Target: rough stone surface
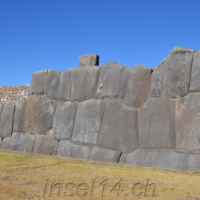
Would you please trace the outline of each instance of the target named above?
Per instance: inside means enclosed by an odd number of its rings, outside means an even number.
[[[192,65],[192,69],[190,83],[190,92],[200,92],[200,78],[199,80],[200,74],[200,50],[196,52],[195,51]]]
[[[102,120],[104,111],[104,102],[100,100],[95,100],[91,99],[93,100],[89,100],[79,103],[79,104],[76,117],[74,129],[73,131],[72,142],[81,144],[86,145],[90,145],[92,146],[97,144],[98,137]]]
[[[42,154],[53,155],[57,155],[58,141],[56,140],[52,140],[51,135],[36,135],[34,147],[33,153]]]
[[[48,131],[52,128],[53,122],[54,114],[56,110],[57,102],[48,98],[45,96],[30,96],[27,98],[27,102],[25,108],[25,115],[24,113],[25,119],[25,132],[28,133],[33,134],[37,133],[43,135],[47,134]]]
[[[98,146],[102,148],[113,150],[116,150],[124,152],[131,152],[137,149],[138,147],[138,111],[127,107],[121,103],[121,100],[115,100],[109,101],[110,100],[106,101],[106,105],[104,115],[100,132],[98,142]]]
[[[71,137],[73,132],[75,117],[76,115],[77,105],[76,103],[68,102],[59,102],[56,110],[53,123],[52,138],[56,140],[71,140]]]
[[[99,64],[99,55],[93,54],[85,54],[87,55],[79,56],[79,64],[80,68],[82,66],[98,66]]]
[[[95,93],[98,79],[99,75],[100,67],[96,66],[90,67],[92,66],[87,66],[89,67],[85,67],[81,68],[77,67],[70,68],[70,76],[71,94],[71,101],[78,101],[78,102],[93,98],[95,97]]]
[[[44,88],[45,80],[47,72],[47,70],[43,70],[43,71],[34,72],[32,76],[31,84],[29,90],[29,95],[38,94],[44,94]]]
[[[189,49],[181,47],[175,47],[171,52],[168,57],[163,60],[152,75],[151,90],[151,96],[154,97],[171,98],[182,97],[186,95],[189,91],[189,86],[191,69],[194,52],[194,50]]]
[[[0,138],[0,147],[1,149],[2,139],[2,138]]]
[[[44,94],[48,96],[49,94],[49,90],[50,92],[51,85],[53,78],[53,76],[55,72],[55,70],[48,70],[46,76],[44,87]]]
[[[90,160],[95,161],[107,163],[118,163],[121,153],[120,151],[116,151],[112,150],[104,149],[97,147],[93,147],[90,154]]]
[[[58,152],[58,156],[73,158],[80,159],[88,160],[90,155],[91,147],[87,146],[82,146],[70,143],[70,141],[66,140],[61,140],[59,143]]]
[[[66,71],[54,71],[52,76],[51,85],[49,89],[49,95],[48,95],[51,99],[61,101],[69,101],[70,99],[70,78],[69,71],[65,70]]]
[[[125,96],[125,93],[129,76],[131,71],[131,69],[123,65],[113,62],[108,62],[104,64],[100,70],[100,74],[99,76],[95,98],[105,99],[110,98],[110,99],[117,98],[121,98]]]
[[[125,102],[127,106],[130,106],[136,108],[136,109],[141,107],[148,99],[150,95],[151,81],[151,69],[141,65],[136,65],[131,71],[129,78],[127,89],[125,97]]]
[[[0,102],[0,119],[1,121],[1,116],[3,109],[4,104],[1,104]]]
[[[1,148],[7,150],[20,151],[24,151],[24,141],[25,143],[25,152],[32,152],[35,138],[35,136],[25,133],[16,133],[14,131],[11,137],[4,138],[3,141]]]
[[[171,148],[175,148],[175,100],[173,99],[156,98],[150,97],[146,103],[144,105],[139,111],[138,129],[139,141],[139,147],[142,148],[150,149],[154,148],[157,149],[161,148],[164,149]]]
[[[189,153],[200,154],[200,93],[189,93],[188,95],[184,97],[177,100],[176,119],[176,149],[178,152]]]
[[[7,137],[11,136],[13,128],[13,123],[15,107],[14,105],[6,104],[4,104],[3,109],[1,116],[0,129],[0,137]]]
[[[172,150],[157,150],[143,149],[139,149],[134,152],[130,153],[123,153],[120,159],[120,163],[123,164],[133,165],[136,166],[151,167],[164,169],[177,170],[193,171],[200,172],[200,155],[182,154],[177,153]]]

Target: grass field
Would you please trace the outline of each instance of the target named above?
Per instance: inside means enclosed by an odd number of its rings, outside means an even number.
[[[28,154],[24,158],[23,153],[0,150],[0,200],[21,199],[52,199],[56,200],[63,199],[113,199],[200,199],[200,173],[185,172],[181,172],[148,168],[129,166],[117,164],[106,164],[87,161],[83,161],[57,157]]]

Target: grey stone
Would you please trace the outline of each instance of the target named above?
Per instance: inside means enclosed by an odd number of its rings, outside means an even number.
[[[70,99],[70,78],[69,71],[65,70],[66,71],[55,71],[51,73],[53,73],[52,78],[51,85],[49,89],[49,95],[48,95],[51,99],[61,101],[69,101]]]
[[[59,142],[58,151],[58,156],[66,157],[71,158],[81,159],[88,160],[90,155],[91,147],[87,146],[82,146],[70,143],[70,141],[66,140],[62,140]]]
[[[0,119],[1,121],[1,116],[3,109],[4,104],[1,104],[0,102]]]
[[[70,76],[71,94],[71,101],[78,101],[78,102],[94,98],[98,79],[99,75],[100,67],[96,66],[90,67],[92,66],[88,66],[86,67],[80,67],[82,68],[76,67],[70,68]]]
[[[197,50],[194,54],[194,56],[192,66],[191,76],[190,83],[190,92],[200,92],[200,78],[199,80],[200,74],[200,49],[198,52]]]
[[[11,136],[13,128],[13,123],[15,107],[14,105],[6,104],[4,104],[3,109],[1,116],[0,129],[0,137],[7,137]]]
[[[150,95],[151,83],[151,69],[141,65],[136,65],[131,71],[129,78],[127,89],[125,97],[125,103],[128,107],[129,106],[136,108],[136,109],[141,107],[148,99]]]
[[[51,87],[51,83],[53,79],[53,76],[55,72],[55,70],[48,70],[46,76],[44,87],[44,94],[48,96],[49,94],[50,89]]]
[[[25,133],[16,133],[14,131],[11,137],[4,138],[3,141],[1,148],[7,150],[20,151],[24,151],[24,141],[25,143],[25,152],[32,152],[35,138],[35,136]]]
[[[181,97],[186,96],[189,91],[189,86],[191,69],[194,52],[194,50],[189,49],[181,47],[175,47],[171,52],[168,57],[163,60],[159,65],[152,75],[151,90],[151,96],[153,97],[172,98]]]
[[[29,91],[29,95],[38,94],[44,94],[44,85],[47,72],[47,70],[43,70],[43,71],[34,72],[32,75],[31,85],[30,86]]]
[[[102,120],[104,111],[104,102],[100,100],[94,100],[92,99],[79,103],[73,133],[72,139],[71,141],[75,143],[86,145],[90,145],[92,146],[97,144],[98,137]]]
[[[99,64],[99,55],[93,54],[85,54],[87,55],[79,56],[79,64],[80,68],[82,66],[98,66]]]
[[[42,154],[53,155],[57,155],[58,141],[56,140],[52,140],[51,135],[36,135],[35,142],[34,146],[33,153]]]
[[[95,161],[107,163],[118,163],[121,153],[120,151],[116,151],[112,150],[104,149],[97,147],[93,147],[90,154],[90,160]]]
[[[164,149],[171,148],[175,148],[175,101],[174,99],[170,99],[158,98],[150,97],[146,103],[144,105],[139,111],[138,129],[139,141],[139,147],[142,148],[150,149],[154,148],[157,149],[161,148]]]
[[[176,149],[178,152],[200,154],[200,125],[199,127],[200,121],[200,93],[189,93],[188,95],[182,98],[178,99],[177,98],[176,121]]]
[[[200,155],[182,154],[177,153],[172,150],[159,150],[153,149],[155,150],[147,149],[139,149],[134,152],[130,153],[123,153],[121,157],[120,162],[122,164],[132,165],[136,166],[151,167],[165,169],[176,170],[180,170],[191,171],[200,172]]]
[[[77,105],[76,103],[68,102],[59,102],[56,110],[53,123],[52,138],[56,140],[71,140],[72,132],[73,132],[75,117],[76,115]]]
[[[0,148],[2,143],[2,138],[0,136]]]
[[[125,93],[129,76],[131,71],[131,69],[123,65],[113,62],[108,62],[104,64],[100,70],[100,74],[99,76],[95,98],[104,99],[111,98],[109,99],[117,98],[121,98],[125,96]]]
[[[47,134],[50,129],[52,128],[53,124],[53,122],[54,114],[56,110],[57,102],[48,98],[45,96],[28,96],[25,108],[25,112],[24,116],[25,122],[25,132],[28,133],[33,134],[37,133],[43,135]]]
[[[115,100],[109,101],[110,100],[106,101],[106,105],[102,123],[99,136],[98,142],[98,146],[102,148],[113,150],[116,150],[124,152],[131,152],[137,149],[138,147],[138,111],[131,108],[127,107],[121,103],[121,100]]]

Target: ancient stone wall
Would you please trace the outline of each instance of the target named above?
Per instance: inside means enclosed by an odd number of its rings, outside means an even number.
[[[119,163],[131,165],[193,171],[200,171],[200,72],[200,52],[181,47],[175,47],[170,53],[159,65],[155,71],[141,65],[137,65],[132,69],[115,62],[107,62],[102,67],[98,66],[99,56],[92,54],[79,57],[80,66],[63,71],[46,70],[33,73],[32,79],[27,98],[23,104],[16,105],[0,104],[0,145],[2,149],[18,151],[23,151],[25,143],[26,151],[39,154],[56,155],[65,157],[111,163]]]

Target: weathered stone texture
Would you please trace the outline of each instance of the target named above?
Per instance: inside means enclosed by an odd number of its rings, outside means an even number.
[[[138,125],[139,139],[139,147],[142,148],[151,149],[153,148],[158,149],[163,148],[161,149],[174,148],[175,146],[175,100],[173,99],[156,98],[150,97],[149,99],[139,111],[139,121]]]
[[[99,76],[95,98],[104,99],[111,98],[109,99],[117,98],[121,98],[125,96],[125,93],[129,76],[131,71],[131,69],[123,65],[113,62],[108,62],[104,64],[100,70],[100,74]]]
[[[62,140],[59,142],[58,151],[58,156],[73,158],[80,159],[88,160],[90,155],[91,147],[87,146],[82,146],[70,143],[70,141],[66,140]]]
[[[4,104],[1,104],[0,102],[0,119],[1,121],[1,116],[3,109]]]
[[[200,154],[200,93],[189,93],[188,95],[184,97],[177,100],[176,119],[176,149],[178,152],[189,153]]]
[[[1,116],[0,129],[0,137],[7,137],[11,136],[13,128],[13,123],[15,107],[14,105],[6,104],[4,104],[3,109]]]
[[[87,67],[80,68],[76,67],[70,68],[70,76],[71,94],[71,101],[76,101],[80,102],[85,100],[94,98],[98,79],[99,75],[100,67],[96,66],[90,67],[92,66],[89,66]]]
[[[93,147],[90,154],[90,160],[95,161],[107,163],[118,163],[121,153],[121,151],[116,151],[112,150],[104,149],[97,147]]]
[[[182,97],[186,95],[189,91],[189,86],[191,69],[194,52],[194,50],[189,49],[181,47],[175,47],[171,52],[168,57],[163,60],[159,65],[156,70],[152,75],[151,90],[151,96],[154,97],[171,98]]]
[[[86,145],[90,145],[92,146],[97,144],[98,137],[102,120],[103,115],[104,111],[104,102],[100,100],[86,100],[88,101],[81,102],[78,107],[75,124],[73,132],[72,141],[72,142],[81,144]]]
[[[130,106],[136,108],[136,109],[141,107],[148,99],[150,95],[151,83],[151,69],[141,65],[136,65],[131,71],[129,78],[128,84],[125,97],[125,102],[127,106]]]
[[[106,101],[106,105],[103,119],[98,141],[98,146],[102,148],[113,150],[116,150],[124,152],[131,152],[137,149],[138,147],[138,111],[131,108],[129,108],[122,104],[121,100],[115,100],[109,101],[110,100]]]
[[[43,135],[47,134],[47,133],[52,127],[53,123],[53,119],[57,104],[57,102],[48,98],[45,96],[29,96],[27,99],[26,105],[25,108],[25,115],[24,113],[25,119],[25,132],[28,133],[33,134],[37,133]]]
[[[3,141],[1,148],[3,149],[17,151],[24,151],[24,142],[25,144],[25,152],[32,152],[35,138],[35,136],[25,133],[16,133],[14,131],[11,137],[4,138]]]
[[[87,55],[79,56],[79,64],[80,68],[82,66],[99,66],[99,55],[93,54],[85,54]]]
[[[77,107],[77,103],[73,103],[68,101],[69,102],[60,102],[58,103],[54,118],[53,124],[52,137],[53,139],[62,140],[71,140],[71,137],[73,132],[74,124],[76,113]]]
[[[44,87],[44,94],[48,96],[49,94],[50,89],[51,87],[51,83],[53,79],[53,76],[55,72],[55,70],[48,70],[46,75]]]
[[[35,142],[34,146],[33,153],[42,154],[53,155],[57,155],[58,141],[56,140],[52,140],[51,135],[36,135]]]

